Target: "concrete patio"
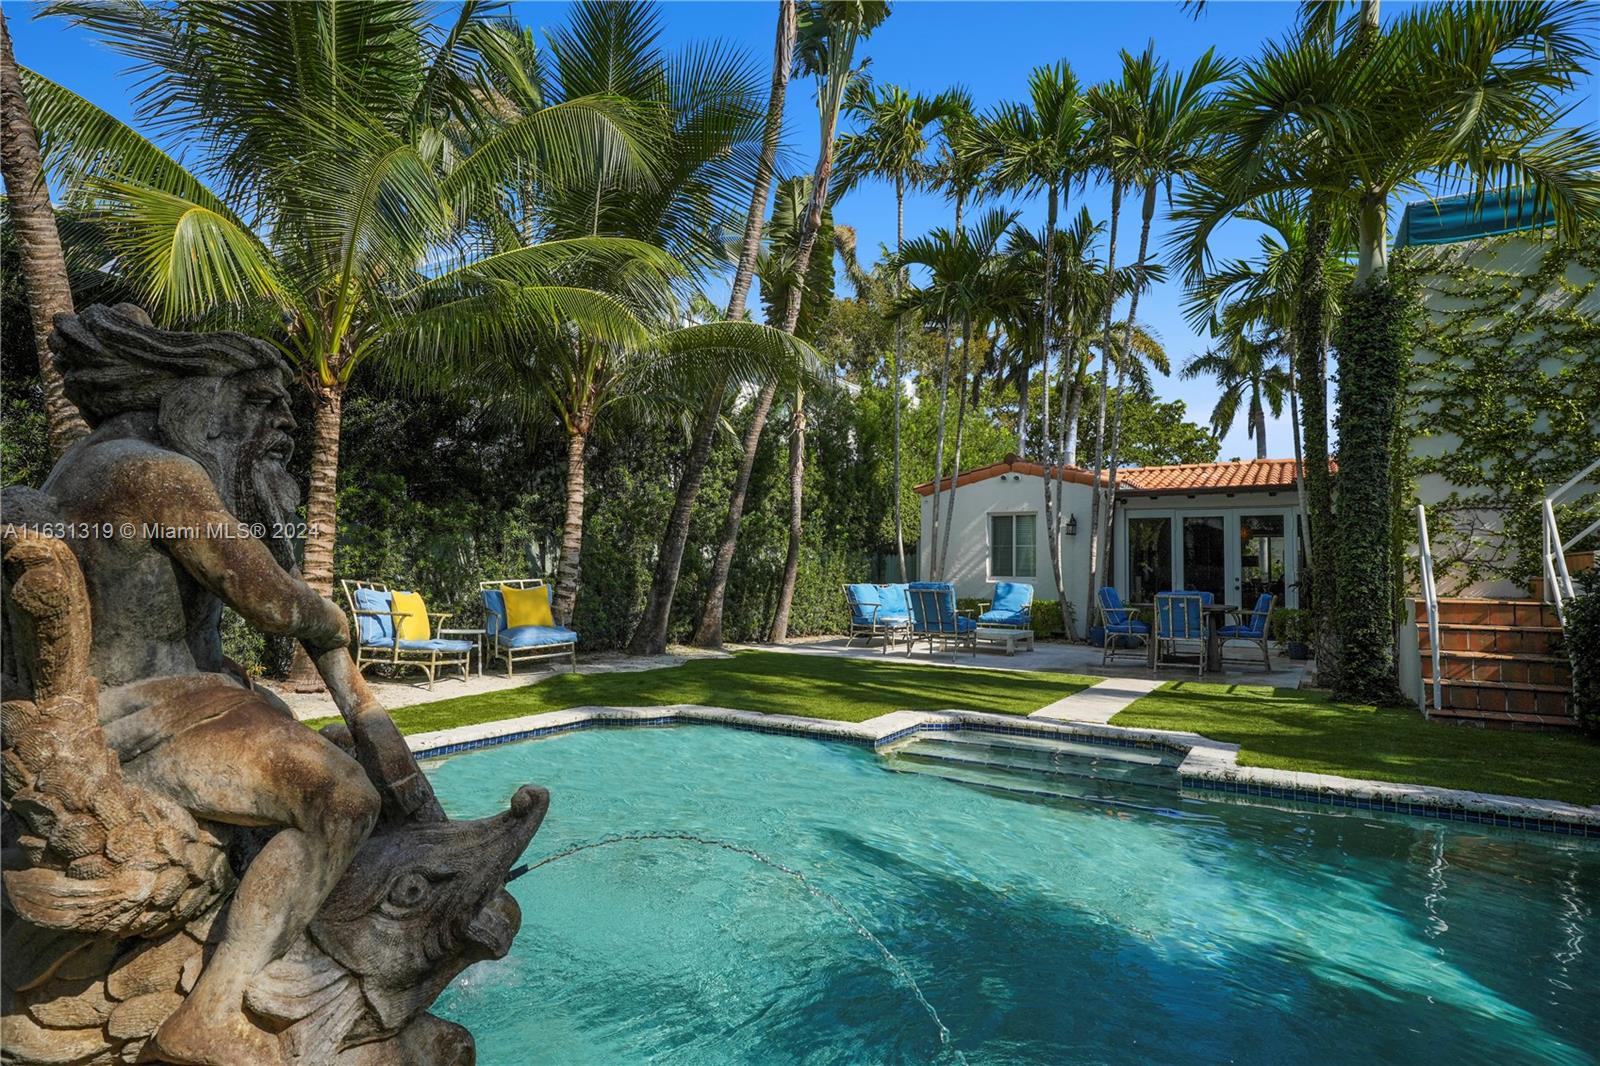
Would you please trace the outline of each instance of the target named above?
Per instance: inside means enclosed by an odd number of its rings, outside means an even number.
[[[848,642],[844,637],[801,638],[779,645],[749,645],[750,649],[806,654],[876,659],[955,667],[1058,672],[1092,676],[1149,680],[1183,680],[1222,684],[1245,684],[1294,689],[1301,687],[1313,663],[1295,662],[1274,654],[1270,671],[1264,670],[1259,662],[1226,662],[1224,670],[1197,675],[1196,669],[1166,666],[1153,670],[1132,654],[1102,664],[1102,651],[1099,647],[1061,641],[1038,641],[1033,651],[1021,650],[1010,656],[1000,649],[981,645],[975,656],[971,650],[935,650],[930,654],[926,641],[917,643],[908,654],[906,644],[898,643],[885,655],[882,640]]]

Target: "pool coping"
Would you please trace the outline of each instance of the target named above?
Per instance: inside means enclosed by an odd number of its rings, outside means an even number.
[[[1558,835],[1600,839],[1600,805],[1588,807],[1562,802],[1238,765],[1239,746],[1190,733],[1075,722],[1062,722],[963,710],[896,711],[857,723],[689,704],[644,707],[585,706],[410,735],[406,739],[417,759],[435,758],[502,744],[593,728],[690,724],[715,724],[756,732],[840,740],[881,750],[924,733],[963,731],[1069,739],[1107,745],[1159,749],[1181,757],[1177,770],[1180,786],[1271,806],[1287,803],[1379,812]]]

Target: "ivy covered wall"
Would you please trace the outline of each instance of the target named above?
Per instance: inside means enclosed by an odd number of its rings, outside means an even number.
[[[1600,224],[1589,224],[1575,245],[1517,235],[1409,251],[1408,270],[1422,282],[1425,319],[1408,387],[1409,469],[1417,500],[1426,504],[1440,594],[1521,595],[1540,570],[1541,502],[1544,495],[1600,456]],[[1558,523],[1569,535],[1594,521],[1595,505],[1558,512]]]

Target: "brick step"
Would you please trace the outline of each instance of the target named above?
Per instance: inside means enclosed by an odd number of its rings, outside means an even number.
[[[1553,607],[1533,599],[1439,598],[1438,603],[1440,624],[1453,625],[1495,625],[1513,627],[1559,628],[1560,621]],[[1416,603],[1416,620],[1425,625],[1427,621],[1426,603],[1419,599]]]
[[[1505,712],[1563,717],[1568,716],[1567,703],[1570,686],[1533,683],[1506,683],[1483,680],[1447,679],[1441,681],[1443,707],[1438,709]],[[1431,677],[1428,690],[1431,697]]]
[[[1507,654],[1559,655],[1561,646],[1561,630],[1557,627],[1527,627],[1469,624],[1440,624],[1440,651],[1465,651]],[[1424,623],[1419,629],[1419,647],[1425,652],[1432,648],[1431,637]]]
[[[1429,720],[1458,725],[1525,730],[1563,730],[1576,728],[1577,721],[1569,715],[1524,714],[1524,713],[1446,708],[1429,712]]]
[[[1481,681],[1515,686],[1532,685],[1551,685],[1570,691],[1571,680],[1570,665],[1565,657],[1557,655],[1511,654],[1448,650],[1441,649],[1441,678],[1448,680]],[[1431,681],[1433,674],[1432,657],[1430,652],[1422,657],[1422,673],[1425,680]]]

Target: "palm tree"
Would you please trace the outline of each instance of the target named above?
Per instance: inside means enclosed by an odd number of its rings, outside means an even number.
[[[967,367],[973,326],[985,319],[1004,259],[1000,254],[1001,244],[1016,218],[1015,212],[991,210],[974,226],[954,232],[941,228],[909,242],[893,264],[896,270],[915,265],[925,268],[930,276],[928,284],[915,288],[894,305],[898,314],[918,313],[924,323],[944,329],[947,335],[958,325],[963,337],[959,375],[955,385],[959,403],[954,462],[958,472],[967,394]],[[948,550],[949,520],[944,521],[945,536],[941,539],[940,503],[945,476],[943,463],[950,384],[950,347],[947,343],[940,373],[940,407],[936,435],[935,472],[931,528],[926,531],[929,547],[929,578],[941,580]],[[952,476],[947,506],[952,514],[956,487]]]
[[[1560,98],[1596,57],[1583,8],[1531,0],[1492,5],[1457,3],[1413,9],[1385,30],[1372,2],[1334,34],[1323,21],[1287,44],[1271,46],[1237,78],[1221,106],[1225,135],[1207,183],[1216,192],[1191,226],[1193,241],[1234,210],[1274,191],[1304,190],[1310,196],[1313,230],[1302,301],[1315,303],[1323,236],[1341,214],[1355,222],[1357,268],[1341,321],[1362,326],[1336,338],[1340,361],[1340,494],[1337,518],[1316,487],[1320,459],[1312,436],[1315,414],[1306,404],[1308,459],[1318,545],[1318,599],[1335,610],[1340,658],[1333,680],[1343,693],[1365,699],[1386,697],[1393,688],[1392,575],[1390,512],[1393,493],[1392,448],[1403,369],[1409,362],[1405,323],[1413,313],[1387,278],[1386,211],[1391,195],[1428,188],[1428,182],[1483,190],[1495,184],[1520,187],[1549,212],[1565,235],[1600,208],[1600,134],[1571,124]],[[1319,307],[1309,307],[1295,342],[1308,345]]]
[[[0,168],[7,195],[7,214],[17,229],[31,321],[35,340],[51,452],[57,457],[90,430],[77,409],[65,395],[61,376],[47,343],[55,315],[74,311],[66,264],[40,156],[38,139],[15,58],[4,15],[0,12]]]
[[[861,124],[861,128],[840,138],[838,148],[840,180],[838,195],[842,197],[855,182],[867,177],[893,182],[896,196],[896,255],[904,246],[904,207],[906,191],[920,188],[930,175],[925,157],[930,145],[926,130],[941,117],[939,104],[892,85],[874,87],[863,81],[855,83],[845,102],[845,112]],[[906,574],[903,513],[901,494],[901,437],[904,343],[903,324],[897,318],[894,363],[890,373],[894,381],[893,440],[893,487],[897,554],[902,575]],[[894,297],[902,295],[905,283],[903,273],[895,274]]]
[[[816,80],[820,133],[819,153],[806,210],[800,222],[792,275],[799,280],[790,294],[781,329],[793,335],[800,316],[805,277],[827,203],[835,156],[838,119],[849,84],[862,73],[854,68],[855,49],[888,15],[888,4],[882,0],[815,0],[804,9],[797,39],[797,63]],[[775,395],[776,382],[770,382],[759,397],[745,439],[746,448],[730,505],[703,615],[695,637],[696,644],[719,645],[723,599],[756,446]],[[802,386],[796,385],[795,432],[800,448],[791,447],[791,542],[772,630],[774,640],[782,640],[786,632],[788,610],[798,569],[798,529],[801,518],[801,478],[803,474],[804,402]]]
[[[705,395],[679,481],[674,506],[664,531],[644,613],[629,643],[632,654],[660,654],[665,650],[672,606],[688,536],[693,509],[721,419],[728,381],[713,384]],[[768,103],[764,122],[761,154],[756,169],[736,271],[724,317],[731,321],[742,320],[760,249],[763,222],[782,130],[782,118],[796,35],[796,0],[780,0]]]
[[[484,49],[486,17],[479,5],[464,4],[449,27],[435,26],[430,7],[417,3],[366,4],[354,12],[324,4],[231,8],[185,3],[168,6],[65,4],[58,9],[139,62],[135,113],[156,134],[206,133],[197,174],[134,130],[61,87],[30,74],[27,85],[52,146],[50,162],[76,199],[107,227],[118,270],[165,321],[225,321],[259,332],[282,347],[302,370],[315,401],[303,576],[319,593],[331,593],[340,427],[343,396],[356,369],[373,359],[449,358],[491,343],[513,345],[542,328],[577,323],[590,335],[619,343],[637,342],[636,324],[617,302],[593,291],[550,282],[579,261],[614,269],[630,264],[665,275],[675,269],[669,257],[647,244],[619,238],[581,237],[479,255],[460,228],[461,207],[488,202],[509,173],[534,172],[553,190],[643,173],[648,151],[636,117],[608,98],[574,98],[505,118],[484,90],[495,49]]]
[[[1045,247],[1053,246],[1059,211],[1067,209],[1071,182],[1082,178],[1092,160],[1088,102],[1066,62],[1034,68],[1029,77],[1029,102],[1000,106],[985,123],[986,151],[996,159],[994,181],[999,188],[1030,195],[1043,191],[1046,197]],[[1052,351],[1055,291],[1054,256],[1044,257],[1043,297],[1040,308],[1041,357],[1043,374],[1042,430],[1047,445],[1050,437],[1050,355]],[[1025,454],[1026,440],[1021,439],[1018,450]],[[1026,415],[1018,421],[1026,425]]]
[[[1212,130],[1211,88],[1229,74],[1229,65],[1217,59],[1213,48],[1202,54],[1183,76],[1171,76],[1165,64],[1155,61],[1153,42],[1138,58],[1123,52],[1123,73],[1120,87],[1123,106],[1114,110],[1115,119],[1107,129],[1112,167],[1143,188],[1143,199],[1137,268],[1147,266],[1149,235],[1160,188],[1192,173],[1199,165]],[[1102,552],[1109,548],[1109,531],[1102,531],[1102,515],[1108,521],[1117,483],[1122,388],[1129,361],[1125,353],[1117,349],[1117,398],[1106,455],[1107,472],[1103,506],[1092,507],[1089,603],[1103,573]],[[1123,337],[1132,335],[1142,285],[1131,289]]]
[[[1247,437],[1255,440],[1257,460],[1267,459],[1266,432],[1266,413],[1269,409],[1274,417],[1280,417],[1289,385],[1288,373],[1283,365],[1285,353],[1282,338],[1270,331],[1252,335],[1236,315],[1229,315],[1222,327],[1219,345],[1190,359],[1183,367],[1180,375],[1187,380],[1209,374],[1217,380],[1218,398],[1209,417],[1213,434],[1220,438],[1231,430],[1241,405],[1247,410]]]

